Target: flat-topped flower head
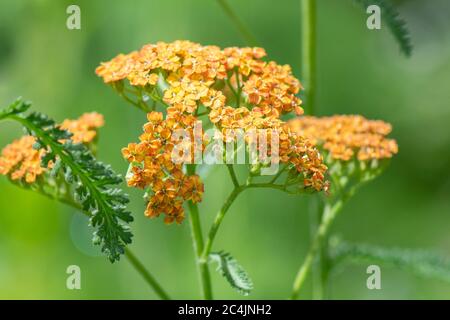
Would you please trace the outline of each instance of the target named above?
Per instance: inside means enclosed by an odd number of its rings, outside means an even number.
[[[396,141],[387,137],[392,129],[391,125],[385,122],[377,120],[369,120],[359,115],[338,115],[329,117],[313,117],[307,116],[295,119],[289,122],[289,124],[292,130],[310,139],[314,144],[327,151],[333,159],[345,161],[349,161],[355,157],[362,161],[374,159],[383,159],[390,158],[398,152],[398,147]]]
[[[273,150],[270,145],[258,148],[266,153],[269,157],[255,161],[260,168],[268,165],[267,158],[281,163],[287,167],[302,189],[320,191],[328,189],[328,183],[325,178],[326,167],[320,154],[314,146],[284,123],[280,118],[282,114],[293,112],[298,115],[303,113],[300,100],[296,95],[302,88],[300,82],[292,74],[290,66],[264,60],[266,53],[262,48],[241,48],[233,47],[222,49],[216,46],[205,46],[187,41],[177,41],[170,43],[161,42],[145,45],[139,50],[126,55],[121,54],[98,67],[96,72],[106,83],[110,83],[125,99],[145,110],[151,110],[147,115],[148,120],[138,141],[131,143],[122,150],[123,157],[131,164],[126,178],[129,186],[145,189],[149,194],[145,216],[157,217],[163,214],[167,223],[184,221],[183,203],[189,200],[193,202],[201,201],[204,190],[203,184],[198,176],[186,174],[184,165],[196,157],[196,149],[200,145],[200,153],[212,142],[201,133],[195,133],[194,124],[201,119],[211,123],[225,139],[220,142],[226,144],[226,131],[238,129],[248,133],[254,130],[264,130],[265,140],[277,137],[277,147]],[[151,109],[141,107],[146,97],[156,102]],[[177,143],[177,135],[181,129],[190,139]],[[249,135],[245,142],[248,148],[252,148],[256,140]],[[163,112],[154,112],[155,108],[163,106]],[[129,92],[137,96],[137,101],[128,96]],[[191,151],[177,154],[178,149]],[[223,158],[219,151],[218,157]]]
[[[140,50],[125,54],[120,54],[108,62],[103,62],[96,70],[96,74],[103,78],[104,82],[111,84],[124,96],[123,84],[127,83],[137,89],[138,99],[142,99],[142,95],[155,96],[155,88],[158,88],[161,100],[168,105],[181,104],[186,112],[194,114],[201,105],[210,109],[220,108],[225,105],[227,98],[233,98],[237,104],[244,104],[250,109],[255,108],[261,111],[268,117],[278,117],[282,114],[294,111],[298,115],[302,114],[301,100],[295,96],[302,88],[299,81],[292,74],[290,66],[286,65],[279,65],[273,61],[268,62],[262,59],[266,56],[265,50],[257,47],[253,48],[248,47],[244,48],[230,47],[223,50],[216,46],[205,46],[188,41],[176,41],[171,43],[159,42],[155,44],[144,45]]]
[[[7,175],[13,180],[23,180],[27,183],[34,183],[37,177],[45,173],[48,168],[41,167],[41,160],[45,153],[43,149],[37,150],[32,147],[37,140],[32,136],[26,135],[14,141],[3,149],[0,158],[0,175]],[[93,113],[86,113],[76,120],[64,120],[60,127],[65,130],[69,131],[72,135],[71,140],[75,143],[83,143],[87,144],[94,140],[97,134],[97,129],[104,124],[103,116],[95,112]],[[50,162],[49,167],[53,166]]]

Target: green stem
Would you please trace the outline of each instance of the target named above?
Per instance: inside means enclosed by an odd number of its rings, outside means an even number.
[[[196,257],[196,262],[198,270],[199,276],[200,285],[202,289],[202,295],[205,300],[210,300],[213,298],[212,293],[212,287],[208,265],[207,260],[203,259],[202,254],[204,247],[200,218],[199,214],[198,205],[189,200],[188,204],[190,212],[189,216],[190,220],[191,232],[193,241],[193,245]],[[195,174],[195,165],[187,165],[187,170],[190,175]]]
[[[326,280],[328,272],[327,267],[328,266],[327,261],[327,243],[326,238],[323,242],[316,260],[313,264],[312,270],[313,276],[313,299],[318,300],[322,300],[326,294]],[[322,202],[319,197],[315,196],[310,198],[308,210],[310,221],[310,230],[311,242],[313,242],[315,235],[318,230],[318,225],[322,219],[322,215],[323,211]]]
[[[119,91],[119,94],[123,99],[139,109],[140,110],[146,113],[149,112],[140,102],[136,102],[130,98],[124,93],[122,92],[121,94]]]
[[[325,205],[322,222],[321,223],[314,238],[306,257],[297,274],[294,282],[292,295],[291,298],[296,300],[298,296],[301,289],[314,261],[315,256],[319,251],[321,247],[322,243],[326,236],[329,230],[329,228],[335,217],[342,207],[343,203],[343,200],[338,200],[335,204],[331,205],[328,203]]]
[[[232,164],[228,164],[226,165],[235,188],[237,188],[239,187],[239,183],[235,172]]]
[[[311,115],[315,115],[315,97],[316,75],[316,0],[301,0],[301,7],[302,37],[301,64],[303,80],[303,83],[305,87],[305,104],[307,113]]]
[[[170,297],[168,295],[157,281],[152,275],[138,259],[134,254],[129,248],[125,248],[125,255],[131,264],[135,269],[153,289],[158,296],[163,300],[170,300]]]
[[[249,45],[256,46],[258,45],[258,42],[254,36],[247,28],[245,25],[239,18],[233,10],[229,5],[226,0],[217,0],[219,4],[223,10],[226,14],[232,21],[245,40]]]
[[[208,257],[212,247],[212,245],[218,230],[228,210],[234,201],[241,192],[246,189],[246,186],[238,186],[240,187],[235,187],[231,193],[226,200],[222,207],[217,214],[209,232],[202,255],[202,262],[207,264]]]
[[[314,115],[316,111],[315,106],[316,69],[316,0],[301,0],[301,60],[302,81],[305,88],[304,98],[305,100],[305,110],[307,114]],[[319,254],[319,258],[316,263],[314,270],[313,292],[315,299],[322,299],[324,286],[323,279],[323,275],[325,274],[323,257]],[[310,227],[311,237],[314,238],[314,234],[319,230],[317,226],[321,219],[320,212],[315,199],[311,199],[312,204],[314,204],[314,208],[309,207],[310,215]],[[318,248],[319,251],[324,252],[325,248]]]

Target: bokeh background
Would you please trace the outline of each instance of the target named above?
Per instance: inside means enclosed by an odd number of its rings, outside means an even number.
[[[450,2],[443,0],[423,0],[397,1],[399,11],[408,24],[415,48],[411,58],[405,58],[385,26],[379,32],[366,29],[367,13],[351,0],[318,0],[318,113],[322,115],[358,113],[370,118],[383,119],[393,124],[393,137],[398,140],[401,151],[384,174],[361,190],[349,203],[333,228],[333,232],[350,241],[398,247],[429,249],[450,256],[450,147]],[[128,52],[150,42],[182,39],[223,46],[244,46],[245,42],[217,3],[212,0],[61,1],[39,0],[2,0],[0,6],[0,105],[5,106],[18,96],[32,100],[35,108],[59,120],[95,110],[104,114],[107,124],[100,132],[99,157],[123,174],[128,166],[121,157],[120,148],[137,138],[146,117],[122,100],[93,73],[97,65],[121,52]],[[91,234],[86,219],[72,209],[33,193],[21,190],[0,176],[0,299],[151,299],[156,297],[125,259],[112,265],[90,244]],[[230,209],[214,247],[231,252],[252,276],[255,288],[250,298],[282,299],[288,296],[294,275],[308,247],[309,235],[306,197],[293,197],[274,191],[249,190]],[[165,226],[162,219],[150,220],[143,216],[144,204],[138,191],[128,190],[134,199],[130,207],[135,217],[133,250],[175,298],[198,298],[198,287],[188,224]],[[294,0],[264,1],[258,0],[228,1],[267,51],[271,60],[291,64],[296,75],[301,79],[300,50],[300,1]],[[382,266],[382,290],[367,290],[366,285],[366,266],[352,266],[331,277],[331,297],[337,299],[450,299],[450,285],[436,280],[422,279],[403,271]],[[200,208],[205,230],[232,186],[224,168],[216,167],[206,180],[206,196]],[[66,267],[73,264],[80,265],[82,274],[82,290],[66,290]],[[241,298],[220,276],[213,272],[215,297],[224,299]],[[81,6],[81,30],[68,30],[66,8],[70,3]],[[4,146],[22,133],[16,124],[0,123],[0,146]],[[301,298],[309,298],[311,293],[304,291]]]

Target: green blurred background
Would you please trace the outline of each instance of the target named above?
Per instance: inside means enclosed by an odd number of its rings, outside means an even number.
[[[365,10],[351,0],[318,0],[318,112],[322,115],[358,113],[370,118],[383,119],[393,124],[393,137],[398,140],[400,152],[386,172],[359,192],[349,203],[332,230],[347,240],[388,246],[430,249],[450,256],[450,179],[449,175],[450,161],[450,2],[445,0],[416,0],[396,2],[412,34],[415,49],[410,60],[403,57],[385,25],[380,31],[367,30]],[[245,46],[244,40],[214,0],[69,1],[31,0],[2,0],[0,6],[0,104],[5,106],[18,96],[33,100],[35,108],[59,120],[76,117],[84,112],[95,110],[104,114],[107,124],[100,132],[99,157],[123,174],[128,166],[121,157],[120,148],[137,138],[146,117],[124,102],[93,73],[97,65],[121,52],[128,52],[150,42],[183,39],[222,46]],[[71,209],[33,193],[20,190],[0,176],[0,298],[63,299],[149,299],[156,297],[126,260],[111,265],[90,243],[91,235],[86,219]],[[307,250],[309,235],[306,197],[297,198],[274,191],[249,190],[241,196],[231,209],[218,235],[215,248],[231,252],[252,276],[256,288],[250,298],[282,299],[288,296],[294,275]],[[150,220],[143,216],[144,205],[139,192],[128,190],[134,199],[130,208],[136,217],[132,226],[135,236],[132,248],[175,298],[198,298],[198,287],[188,224],[165,226],[162,219]],[[300,51],[300,0],[263,1],[259,0],[229,0],[230,4],[254,34],[274,61],[291,64],[297,77],[301,78]],[[346,299],[450,299],[450,285],[439,281],[418,278],[406,272],[382,267],[382,290],[367,290],[366,285],[366,266],[353,266],[331,277],[331,297]],[[225,169],[217,166],[206,180],[206,195],[200,207],[205,229],[231,188]],[[73,264],[80,265],[82,274],[82,290],[66,290],[66,267]],[[215,298],[241,298],[220,276],[213,272]],[[81,30],[68,30],[66,8],[70,3],[81,6]],[[2,123],[0,127],[0,147],[22,134],[16,123]],[[310,297],[309,292],[303,292],[302,298]]]

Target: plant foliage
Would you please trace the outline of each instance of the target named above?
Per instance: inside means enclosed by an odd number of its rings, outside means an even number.
[[[126,205],[129,201],[127,196],[117,187],[122,181],[121,177],[114,172],[110,166],[96,160],[89,149],[84,144],[74,143],[70,140],[71,134],[59,128],[52,119],[41,113],[35,112],[24,114],[32,104],[18,99],[8,107],[0,111],[0,119],[9,119],[14,120],[22,124],[28,134],[32,135],[37,139],[33,148],[47,150],[41,160],[41,166],[46,167],[51,163],[50,177],[59,178],[71,187],[72,197],[80,206],[82,210],[89,214],[91,224],[96,230],[94,234],[94,243],[101,246],[101,250],[105,253],[111,262],[119,260],[124,251],[127,244],[131,243],[132,235],[127,224],[133,220],[131,213],[126,210]]]
[[[253,288],[253,284],[248,274],[247,273],[230,254],[222,251],[215,253],[210,253],[209,257],[211,262],[217,262],[218,266],[217,269],[233,288],[243,295],[248,295]]]

